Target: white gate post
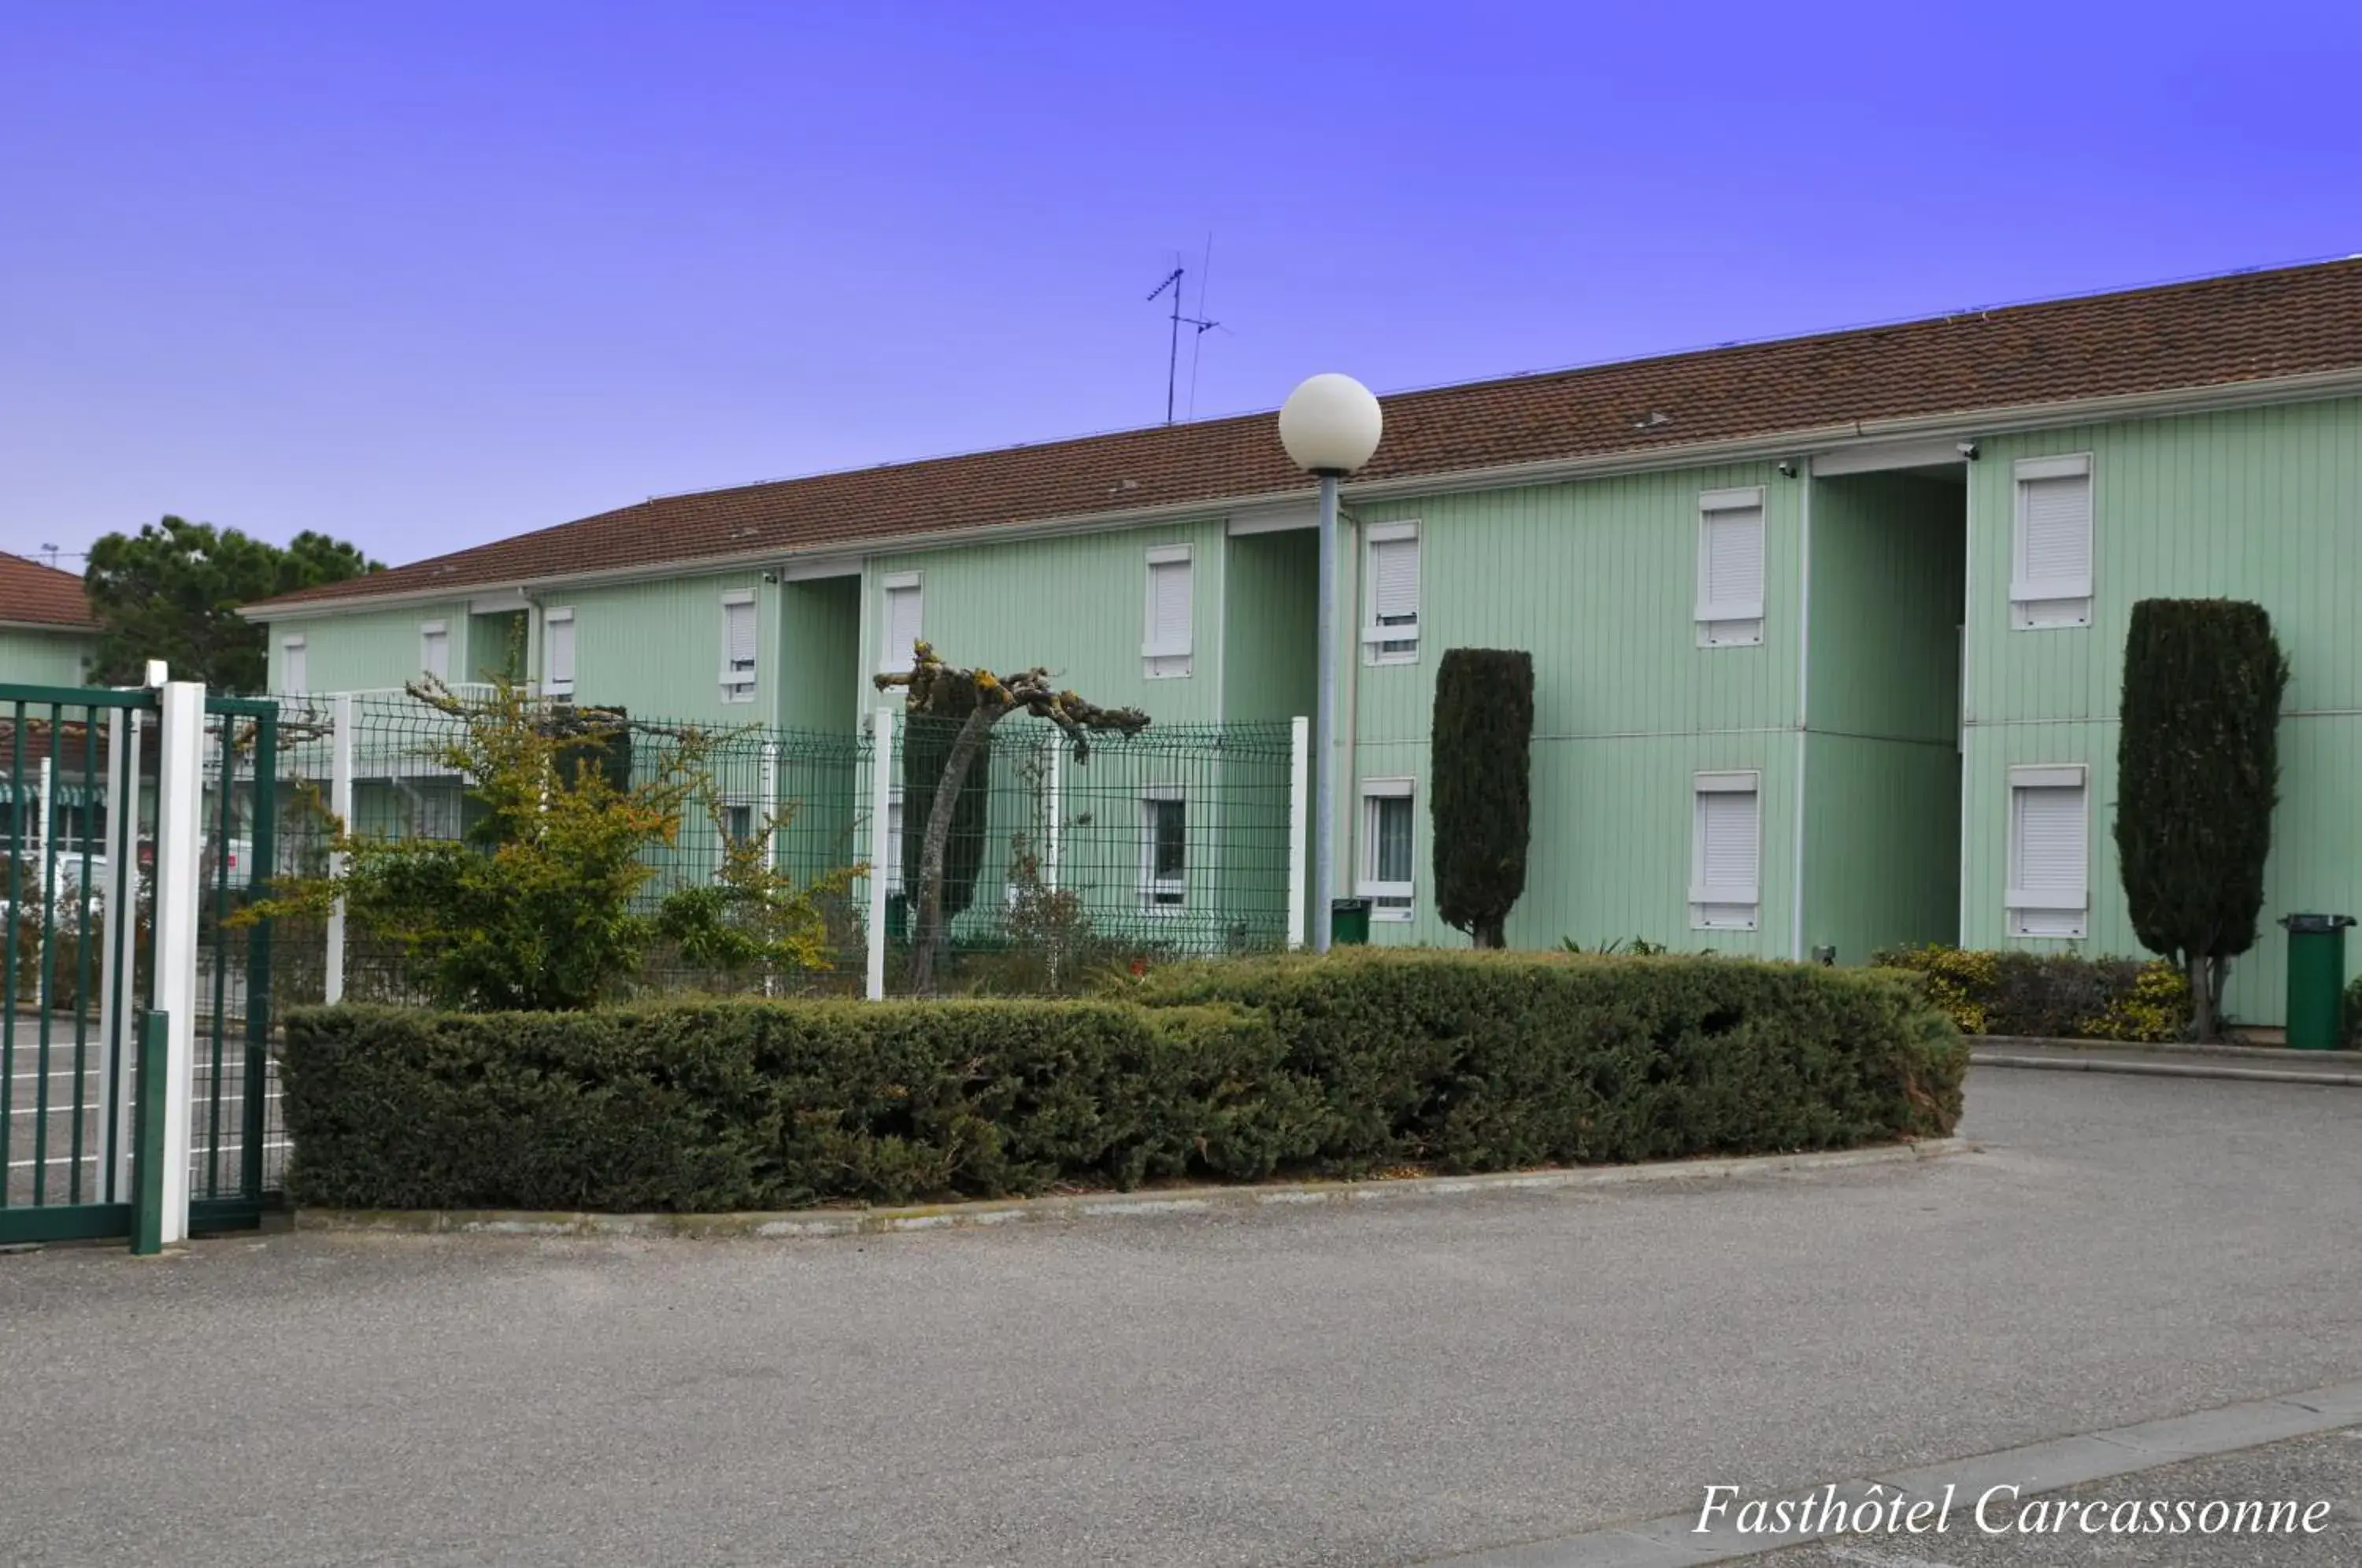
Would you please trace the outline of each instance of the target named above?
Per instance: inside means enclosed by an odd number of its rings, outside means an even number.
[[[1309,720],[1302,715],[1291,719],[1291,751],[1287,875],[1287,948],[1301,949],[1305,943],[1307,914],[1306,904],[1307,840],[1309,743]]]
[[[872,777],[867,895],[866,997],[871,1000],[883,999],[885,989],[886,927],[889,872],[886,859],[890,847],[889,832],[894,737],[893,710],[881,707],[872,711]]]
[[[763,742],[759,754],[758,790],[761,801],[761,823],[767,824],[775,819],[779,810],[779,767],[780,745],[776,740]],[[768,868],[775,873],[780,870],[781,846],[777,831],[767,831],[766,840],[766,858]]]
[[[202,895],[201,866],[205,688],[201,683],[169,681],[162,688],[158,801],[152,1008],[169,1020],[168,1056],[163,1084],[140,1083],[142,1097],[162,1093],[155,1104],[164,1116],[161,1240],[167,1245],[187,1239],[190,1195],[190,1143],[197,983],[198,923]]]
[[[1060,869],[1063,844],[1063,762],[1065,746],[1064,734],[1054,729],[1048,738],[1050,753],[1046,775],[1046,818],[1041,880],[1047,890],[1056,891],[1060,885]]]
[[[354,704],[351,692],[338,692],[332,698],[330,751],[330,810],[340,834],[351,833]],[[324,1000],[331,1005],[341,1001],[345,991],[347,957],[347,901],[339,895],[333,904],[326,924],[324,988]],[[348,859],[343,853],[332,851],[327,861],[331,878],[343,876]]]

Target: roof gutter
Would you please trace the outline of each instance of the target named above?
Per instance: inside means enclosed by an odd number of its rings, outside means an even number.
[[[2136,418],[2155,418],[2362,393],[2362,365],[2332,370],[2200,387],[1844,422],[1763,435],[1352,482],[1343,488],[1347,498],[1363,501],[1450,493],[1834,451],[1914,436],[1992,435]],[[508,591],[529,595],[546,590],[764,568],[811,558],[884,555],[911,550],[1142,527],[1312,498],[1318,491],[1309,483],[1300,487],[1138,508],[1020,520],[957,530],[922,531],[867,538],[834,538],[805,546],[690,558],[529,578],[493,580],[389,593],[240,607],[238,614],[256,622],[296,621],[348,613],[363,606],[390,609]]]
[[[24,631],[72,635],[98,635],[103,628],[95,623],[67,623],[0,620],[0,631]]]

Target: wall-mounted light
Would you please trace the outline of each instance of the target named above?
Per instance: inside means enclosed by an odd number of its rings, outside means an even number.
[[[1798,465],[1794,459],[1783,459],[1775,464],[1775,470],[1781,477],[1794,479],[1798,473]]]
[[[1974,440],[1964,440],[1956,444],[1956,449],[1963,458],[1971,461],[1977,460],[1980,455],[1979,444]]]

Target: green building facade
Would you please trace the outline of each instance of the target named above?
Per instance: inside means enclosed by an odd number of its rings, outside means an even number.
[[[2362,578],[2362,266],[2332,266],[1386,399],[1387,437],[1371,469],[1349,480],[1338,555],[1340,756],[1311,771],[1338,810],[1338,889],[1374,900],[1374,942],[1459,943],[1435,917],[1426,799],[1435,665],[1453,646],[1527,649],[1536,668],[1531,863],[1507,938],[1529,948],[1639,936],[1674,947],[1853,964],[1903,943],[2136,953],[2109,837],[2123,637],[2133,602],[2154,595],[2253,598],[2270,611],[2295,670],[2280,730],[2284,774],[2266,911],[2361,911],[2362,635],[2352,610]],[[783,484],[778,544],[720,534],[665,558],[529,574],[468,565],[475,551],[249,611],[270,626],[274,689],[395,688],[440,655],[452,679],[495,665],[556,693],[668,719],[850,734],[891,697],[872,685],[921,636],[957,664],[1048,668],[1096,702],[1144,707],[1163,728],[1285,726],[1313,711],[1318,561],[1312,508],[1263,415]],[[1153,856],[1160,799],[1191,792],[1231,863],[1185,872],[1258,887],[1257,940],[1286,923],[1287,780],[1266,749],[1231,776],[1121,776],[1139,801],[1097,807],[1093,826]],[[2278,1022],[2285,955],[2272,926],[2235,971],[2227,1007],[2240,1022]],[[795,486],[828,486],[843,519],[814,535]],[[573,525],[646,552],[614,514]],[[841,499],[866,482],[880,497],[876,522]],[[2160,320],[2182,331],[2180,357],[2155,352]]]

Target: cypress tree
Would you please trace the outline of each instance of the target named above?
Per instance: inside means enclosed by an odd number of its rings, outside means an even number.
[[[2195,1037],[2213,1039],[2229,961],[2256,941],[2279,778],[2276,730],[2290,668],[2264,609],[2253,603],[2222,600],[2147,600],[2134,605],[2126,646],[2122,699],[2114,840],[2133,926],[2143,946],[2174,961],[2190,977]]]
[[[1431,731],[1431,836],[1439,911],[1447,923],[1470,934],[1476,947],[1502,947],[1505,921],[1524,889],[1529,831],[1529,749],[1534,711],[1532,659],[1527,652],[1462,648],[1445,651],[1438,671]]]

